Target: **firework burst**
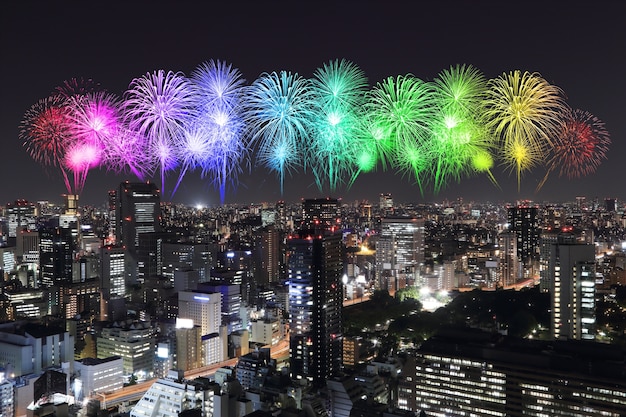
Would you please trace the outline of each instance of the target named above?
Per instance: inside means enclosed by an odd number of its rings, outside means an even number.
[[[425,159],[429,152],[425,152],[430,135],[430,129],[434,115],[434,96],[432,86],[410,74],[405,76],[389,77],[378,83],[368,94],[368,99],[365,106],[370,125],[375,127],[375,133],[380,138],[374,140],[385,144],[376,148],[386,148],[385,152],[391,153],[394,165],[404,172],[411,172],[422,191],[422,184],[421,180],[422,172],[428,165]],[[416,162],[414,166],[409,166],[412,161]]]
[[[242,98],[244,82],[239,71],[230,65],[220,61],[210,61],[203,64],[194,71],[191,78],[197,95],[197,110],[190,127],[184,137],[181,145],[183,165],[177,186],[189,167],[201,167],[203,177],[209,175],[219,190],[222,203],[225,197],[225,188],[228,181],[235,183],[243,161],[248,153],[244,141],[244,125],[242,111]]]
[[[363,71],[350,61],[344,60],[334,60],[317,69],[311,82],[315,104],[314,133],[311,137],[311,144],[307,147],[310,152],[309,160],[319,189],[323,190],[323,184],[327,179],[331,192],[334,192],[339,184],[343,183],[346,176],[352,177],[355,171],[357,155],[359,148],[359,123],[367,85],[367,79]]]
[[[578,109],[570,110],[565,113],[562,125],[551,150],[551,156],[547,162],[548,170],[544,178],[536,189],[539,190],[544,184],[550,172],[559,170],[559,176],[565,176],[570,179],[582,177],[594,173],[604,159],[611,143],[610,136],[603,122],[589,112]]]
[[[256,146],[258,161],[279,175],[281,194],[283,191],[285,174],[298,167],[305,166],[304,151],[304,143],[308,141],[312,121],[316,115],[313,111],[314,99],[309,81],[295,73],[283,71],[277,73],[264,73],[247,88],[246,95],[246,105],[245,119],[251,134],[252,145]]]
[[[472,161],[475,155],[487,152],[492,146],[492,137],[484,127],[479,106],[485,96],[486,80],[480,71],[471,66],[457,65],[441,72],[434,81],[434,94],[436,102],[437,114],[433,121],[432,130],[431,151],[435,160],[431,174],[435,193],[439,192],[443,185],[447,183],[449,176],[459,181],[462,175],[474,171],[472,167]]]
[[[34,160],[46,166],[52,166],[59,167],[63,176],[67,192],[73,194],[73,190],[65,169],[64,161],[66,152],[73,140],[70,124],[70,110],[66,98],[57,95],[40,100],[26,112],[21,123],[20,138]]]
[[[123,109],[128,128],[146,139],[148,151],[153,162],[149,164],[160,169],[161,190],[164,190],[166,173],[176,168],[178,162],[176,151],[183,134],[184,125],[192,115],[197,103],[196,96],[193,86],[182,73],[169,72],[159,70],[134,79],[125,94]]]
[[[550,84],[537,73],[523,72],[516,70],[509,73],[505,73],[498,77],[489,81],[489,85],[484,106],[484,112],[487,119],[487,125],[501,143],[504,163],[516,172],[519,190],[521,175],[523,171],[532,167],[542,160],[558,130],[562,116],[566,108],[561,89]]]

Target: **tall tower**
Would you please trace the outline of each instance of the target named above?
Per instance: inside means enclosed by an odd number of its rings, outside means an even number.
[[[555,339],[572,339],[595,340],[595,251],[593,245],[577,243],[573,235],[562,234],[551,248],[549,267],[551,291],[551,316],[552,334]]]
[[[499,256],[498,273],[498,280],[496,286],[506,288],[514,284],[521,278],[522,272],[521,273],[522,266],[519,261],[517,247],[517,237],[515,232],[506,230],[498,235],[498,244],[500,252]]]
[[[39,233],[40,247],[39,251],[40,265],[40,284],[45,287],[60,284],[68,284],[72,282],[72,275],[73,257],[75,246],[71,229],[50,225],[40,229]]]
[[[509,230],[515,232],[517,239],[517,251],[518,257],[524,268],[525,275],[532,275],[539,270],[539,234],[540,232],[538,214],[538,207],[527,204],[518,204],[520,205],[508,207],[507,212],[507,218],[509,226]]]
[[[160,231],[160,191],[154,183],[131,183],[127,181],[121,183],[116,197],[115,217],[117,222],[116,233],[117,243],[123,245],[126,249],[126,273],[128,282],[133,283],[137,281],[138,273],[138,255],[140,243],[139,235],[143,233],[152,233]]]
[[[342,298],[343,292],[341,278],[343,271],[341,234],[312,234],[307,231],[301,231],[287,240],[289,293],[291,373],[295,379],[306,379],[316,386],[323,385],[328,378],[339,371],[342,363]]]

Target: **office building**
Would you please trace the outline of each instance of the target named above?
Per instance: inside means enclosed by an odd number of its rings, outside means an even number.
[[[116,221],[116,242],[126,247],[126,267],[127,283],[136,283],[139,279],[139,262],[150,262],[145,259],[139,259],[140,234],[160,232],[160,191],[154,183],[138,183],[124,182],[120,184],[116,197],[115,217]]]
[[[116,391],[123,387],[123,361],[121,357],[117,356],[102,359],[92,358],[86,358],[75,361],[74,368],[76,377],[75,382],[75,395],[80,402],[83,398],[93,396],[99,393],[101,394]]]
[[[538,208],[525,203],[514,206],[507,207],[507,220],[509,227],[508,229],[516,234],[517,244],[517,255],[524,268],[524,276],[528,277],[539,271],[539,236],[540,230],[539,225]]]
[[[595,340],[595,250],[593,245],[578,243],[573,235],[563,233],[558,236],[557,242],[551,246],[550,259],[548,268],[549,274],[551,301],[551,326],[554,339],[574,339]]]
[[[322,236],[301,231],[287,239],[289,295],[291,374],[295,379],[306,379],[316,385],[323,385],[330,376],[338,372],[341,366],[342,341],[341,313],[343,298],[343,289],[341,278],[343,274],[341,234],[327,234]]]
[[[330,231],[341,230],[342,222],[340,200],[332,198],[319,198],[317,199],[304,199],[302,205],[302,216],[303,220],[301,229],[306,230],[316,230],[314,231],[326,230]]]
[[[71,229],[51,225],[47,225],[39,230],[40,249],[39,248],[40,268],[40,284],[44,287],[48,287],[62,283],[71,283],[73,277],[72,270],[75,247]],[[59,300],[56,300],[57,304]]]
[[[188,291],[183,291],[178,293],[178,319],[189,319],[193,321],[193,325],[200,327],[202,346],[203,365],[207,365],[219,362],[225,359],[227,352],[227,331],[225,326],[222,326],[222,294],[218,292]]]
[[[155,354],[155,346],[156,340],[155,329],[149,322],[128,320],[123,322],[115,322],[103,328],[96,340],[97,348],[97,358],[104,359],[114,356],[118,356],[122,358],[123,362],[123,370],[126,381],[132,374],[140,380],[152,377]]]
[[[540,416],[602,416],[621,417],[626,409],[626,377],[624,353],[619,347],[590,341],[545,341],[525,339],[512,339],[469,329],[454,329],[442,331],[422,344],[415,354],[415,383],[413,387],[402,384],[404,389],[414,389],[412,395],[416,400],[416,407],[430,416],[440,417],[455,416],[499,416],[503,417]],[[406,398],[407,392],[402,392],[402,398]]]
[[[32,374],[38,374],[47,368],[55,367],[60,368],[62,364],[72,362],[74,353],[74,339],[69,332],[57,327],[18,321],[0,324],[0,367],[16,377]]]
[[[419,267],[424,261],[424,219],[411,217],[387,217],[381,219],[381,232],[376,248],[376,272],[380,284],[387,284],[382,286],[395,291],[403,287],[400,282],[416,283],[418,279]]]

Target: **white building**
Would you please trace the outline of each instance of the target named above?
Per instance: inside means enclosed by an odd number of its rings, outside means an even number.
[[[271,319],[255,320],[251,321],[250,326],[251,329],[250,334],[250,342],[258,343],[264,345],[276,345],[283,337],[283,332],[281,331],[283,327],[278,319],[273,318]]]
[[[74,350],[74,338],[64,329],[22,322],[12,322],[0,325],[0,366],[6,370],[9,377],[17,377],[30,374],[37,374],[50,367],[61,367],[63,363],[69,363],[73,360]]]
[[[220,395],[220,385],[209,382],[184,381],[175,371],[171,371],[167,378],[159,379],[151,386],[141,399],[133,408],[130,413],[130,417],[178,417],[179,413],[187,410],[200,409],[202,417],[212,417],[214,414],[214,397]]]
[[[222,294],[218,292],[182,291],[179,294],[179,306],[178,319],[189,319],[193,321],[193,325],[200,326],[200,330],[204,365],[208,365],[222,361],[226,358],[227,348],[227,329],[221,327],[222,319]]]
[[[76,398],[79,401],[84,398],[92,396],[98,393],[107,393],[123,388],[123,361],[121,357],[117,356],[113,356],[105,359],[85,358],[75,362],[75,369],[76,377],[74,390]]]

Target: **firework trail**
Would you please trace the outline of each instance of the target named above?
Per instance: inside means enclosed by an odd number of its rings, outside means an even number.
[[[166,173],[176,168],[178,162],[176,150],[183,135],[185,123],[193,116],[193,112],[196,107],[196,96],[193,86],[182,73],[176,73],[171,71],[157,70],[132,81],[124,97],[123,110],[128,128],[146,140],[150,167],[146,170],[152,172],[158,167],[161,179],[161,190],[164,190]]]
[[[258,162],[278,174],[282,194],[284,187],[284,178],[286,173],[300,166],[305,166],[304,151],[304,143],[308,142],[312,122],[315,116],[313,109],[314,103],[314,97],[309,81],[295,73],[281,71],[281,72],[264,73],[249,86],[246,91],[246,105],[245,119],[251,135],[251,142],[256,148]]]
[[[73,138],[69,121],[70,109],[67,104],[67,99],[58,95],[39,100],[25,114],[22,121],[19,136],[32,158],[45,166],[59,167],[63,176],[65,185],[68,193],[73,195],[73,190],[65,168],[65,154]]]
[[[62,85],[56,87],[54,94],[70,99],[79,96],[84,96],[90,93],[98,92],[102,90],[100,84],[91,79],[76,78],[72,78],[64,81]]]
[[[323,184],[327,179],[331,192],[334,192],[345,176],[351,176],[354,172],[357,161],[360,115],[364,102],[364,97],[367,86],[367,79],[363,71],[352,62],[345,60],[334,60],[317,69],[311,82],[315,105],[314,134],[310,136],[311,141],[308,149],[310,153],[308,158],[319,189],[323,190]]]
[[[551,157],[547,160],[548,169],[546,174],[538,186],[537,191],[543,186],[551,172],[558,169],[560,176],[565,176],[570,179],[585,176],[594,172],[605,158],[611,142],[610,136],[603,122],[589,112],[578,109],[569,109],[565,114],[558,134],[551,150]]]
[[[194,84],[197,97],[197,108],[194,118],[190,120],[181,144],[181,154],[183,162],[181,172],[174,193],[188,168],[202,168],[203,177],[210,174],[214,183],[220,191],[220,199],[224,202],[226,185],[227,181],[236,182],[237,175],[241,170],[241,163],[247,155],[247,149],[244,142],[244,125],[242,111],[242,98],[244,82],[239,71],[230,65],[220,61],[210,61],[203,64],[192,73],[191,79]]]
[[[389,77],[378,83],[368,94],[368,99],[365,106],[369,121],[376,128],[377,132],[386,135],[374,140],[385,142],[384,147],[389,148],[394,165],[403,173],[411,173],[423,193],[421,176],[428,166],[429,152],[428,142],[431,135],[430,127],[434,116],[434,96],[432,86],[410,74],[394,77]]]
[[[533,167],[541,162],[551,145],[551,138],[556,136],[562,115],[566,109],[561,90],[557,87],[550,84],[537,73],[523,72],[516,70],[490,80],[483,108],[487,121],[487,125],[500,142],[502,155],[505,165],[516,172],[519,191],[522,172]]]
[[[472,66],[458,65],[441,72],[434,81],[434,85],[437,113],[431,128],[433,136],[431,143],[431,150],[435,162],[431,173],[434,192],[438,193],[451,177],[459,181],[462,175],[476,170],[473,164],[477,160],[476,155],[484,157],[493,146],[493,140],[485,126],[485,122],[481,116],[480,105],[485,96],[487,82],[482,73]],[[479,166],[486,172],[491,180],[496,181],[490,170],[484,163]]]

